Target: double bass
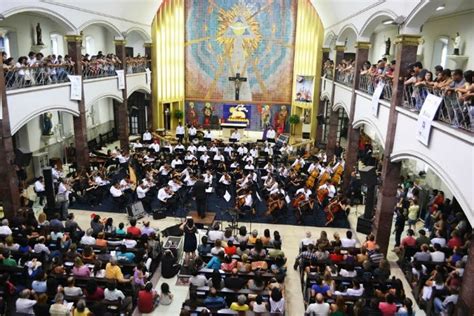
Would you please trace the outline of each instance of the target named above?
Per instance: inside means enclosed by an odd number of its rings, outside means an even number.
[[[306,186],[307,187],[311,189],[313,188],[317,179],[319,175],[319,173],[317,169],[315,168],[308,177],[305,184]]]
[[[327,226],[333,222],[334,220],[335,213],[336,213],[343,210],[343,207],[340,200],[338,198],[334,198],[324,210],[326,217],[326,221],[325,226]]]

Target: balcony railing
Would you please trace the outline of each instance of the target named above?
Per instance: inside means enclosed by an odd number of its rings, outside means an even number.
[[[466,101],[460,99],[456,92],[449,90],[436,89],[432,87],[421,85],[416,86],[412,85],[406,85],[404,89],[404,98],[403,107],[407,108],[414,112],[419,112],[428,94],[430,93],[442,98],[442,101],[440,105],[436,116],[438,120],[449,124],[454,127],[464,129],[470,131],[474,131],[474,120],[473,105]]]
[[[126,60],[126,69],[127,74],[136,73],[140,73],[145,72],[147,68],[151,69],[151,61],[146,59],[147,58],[131,58]]]
[[[74,68],[70,65],[45,65],[43,66],[29,66],[9,69],[4,72],[6,89],[11,90],[36,86],[40,86],[68,82],[68,75],[74,75]]]
[[[392,97],[392,79],[388,77],[377,76],[365,75],[360,75],[359,84],[359,90],[367,93],[373,95],[375,89],[380,82],[384,82],[384,86],[381,98],[385,100],[390,101]]]
[[[97,62],[88,62],[83,64],[82,74],[84,80],[104,77],[115,76],[116,74],[115,70],[122,69],[122,63]]]
[[[332,80],[333,78],[333,69],[332,67],[328,67],[323,69],[323,74],[325,77],[326,78]]]
[[[354,78],[354,74],[352,70],[347,70],[349,71],[337,71],[336,76],[336,82],[340,83],[344,85],[352,87]]]

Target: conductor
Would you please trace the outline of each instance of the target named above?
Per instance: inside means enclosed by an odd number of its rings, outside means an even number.
[[[207,200],[207,195],[206,190],[208,186],[208,184],[204,182],[204,179],[202,175],[198,178],[198,180],[194,185],[193,189],[193,193],[196,204],[197,212],[201,219],[205,217]]]

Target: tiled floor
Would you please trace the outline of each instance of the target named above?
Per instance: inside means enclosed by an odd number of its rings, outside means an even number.
[[[298,253],[298,245],[300,241],[304,236],[306,231],[311,231],[313,237],[317,239],[322,230],[326,230],[330,239],[334,233],[338,231],[341,236],[345,234],[345,229],[315,227],[280,225],[273,225],[252,223],[252,229],[257,229],[261,234],[265,228],[270,228],[273,233],[274,229],[279,231],[283,240],[283,250],[288,258],[288,275],[285,282],[287,309],[287,315],[292,316],[299,316],[304,315],[303,297],[300,285],[299,274],[292,269],[293,261]],[[183,302],[188,296],[188,286],[176,286],[176,277],[172,279],[167,279],[159,278],[155,288],[159,289],[162,282],[167,282],[174,296],[174,300],[172,304],[168,306],[160,306],[150,315],[178,315]],[[151,221],[151,226],[161,230],[180,222],[180,219],[174,218],[167,218],[159,220],[154,220],[150,217],[146,218]],[[79,224],[83,227],[88,227],[90,220],[90,212],[86,211],[74,211]],[[394,261],[396,258],[392,252],[388,256],[392,266],[392,274],[404,280],[403,274]],[[99,213],[103,217],[112,216],[116,225],[120,222],[127,223],[127,218],[125,214],[107,213]],[[354,228],[357,220],[356,209],[354,208],[349,218],[352,227]],[[406,294],[411,297],[411,291],[408,286],[408,283],[404,282]],[[355,234],[360,242],[365,240],[365,235],[357,233]],[[416,315],[424,315],[424,313],[416,308],[417,312]],[[362,212],[361,207],[359,207],[358,212]],[[228,223],[224,223],[225,228]],[[392,244],[394,243],[392,236]]]

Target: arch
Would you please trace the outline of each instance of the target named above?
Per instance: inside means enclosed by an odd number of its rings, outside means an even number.
[[[436,8],[441,5],[446,4],[446,6],[455,5],[456,1],[432,0],[430,1],[424,1],[420,2],[406,19],[403,28],[403,34],[419,34],[422,25],[436,12]]]
[[[356,27],[352,24],[347,24],[341,29],[337,37],[337,42],[342,43],[344,43],[346,38],[350,39],[349,38],[349,36],[353,35],[351,39],[353,43],[354,42],[357,40],[357,36],[358,32]]]
[[[326,91],[324,91],[321,93],[320,100],[322,101],[326,100],[330,101],[330,93]]]
[[[142,92],[146,93],[151,94],[151,90],[149,86],[143,85],[138,85],[131,88],[132,89],[127,89],[127,98],[128,98],[135,92]]]
[[[324,42],[323,46],[326,47],[331,47],[334,41],[337,37],[337,36],[333,31],[329,31],[325,36]]]
[[[337,111],[342,108],[346,113],[349,118],[349,109],[347,105],[343,102],[339,102],[335,104],[332,107],[332,111]]]
[[[11,127],[11,135],[15,134],[24,126],[30,121],[36,117],[42,114],[49,112],[56,111],[65,112],[70,114],[74,116],[78,116],[80,115],[79,110],[76,111],[72,109],[61,106],[57,105],[59,106],[49,106],[46,108],[41,108],[29,113],[28,114],[28,115],[21,119],[16,125]]]
[[[377,137],[380,142],[380,146],[381,145],[383,149],[385,145],[385,138],[384,136],[379,129],[376,124],[369,119],[365,118],[364,118],[357,120],[352,123],[353,128],[359,128],[363,126],[363,125],[367,125],[371,127],[374,130]]]
[[[150,42],[151,40],[151,38],[149,34],[142,29],[137,27],[132,27],[130,28],[124,32],[125,36],[125,39],[130,33],[134,32],[139,34],[142,39],[146,42]]]
[[[86,28],[93,25],[98,25],[103,26],[107,29],[112,32],[114,36],[120,37],[124,37],[122,33],[116,26],[109,22],[104,20],[98,20],[94,19],[86,22],[81,25],[78,29],[79,32],[82,31]]]
[[[359,38],[363,40],[368,41],[370,38],[376,27],[381,24],[384,20],[390,19],[394,20],[398,17],[397,16],[393,11],[389,10],[384,10],[382,11],[378,11],[371,15],[367,21],[364,24],[361,29],[359,33]]]
[[[46,8],[33,6],[19,6],[3,12],[4,19],[17,14],[22,13],[26,13],[31,12],[38,13],[51,19],[56,22],[59,21],[58,23],[64,26],[66,32],[70,32],[75,33],[77,32],[75,25],[63,16],[55,11]]]
[[[437,164],[434,160],[429,157],[418,151],[401,151],[399,152],[393,152],[390,156],[390,160],[393,162],[399,162],[405,159],[410,159],[419,160],[427,164],[438,177],[443,180],[443,181],[451,192],[455,196],[461,207],[465,213],[470,212],[470,216],[466,216],[469,220],[472,226],[473,222],[473,211],[474,209],[472,205],[469,205],[469,201],[461,189],[457,185],[455,180],[445,171],[443,167]]]
[[[86,104],[86,110],[88,110],[91,106],[95,104],[100,100],[106,98],[111,98],[123,103],[123,98],[117,95],[109,94],[103,94],[96,97]]]

